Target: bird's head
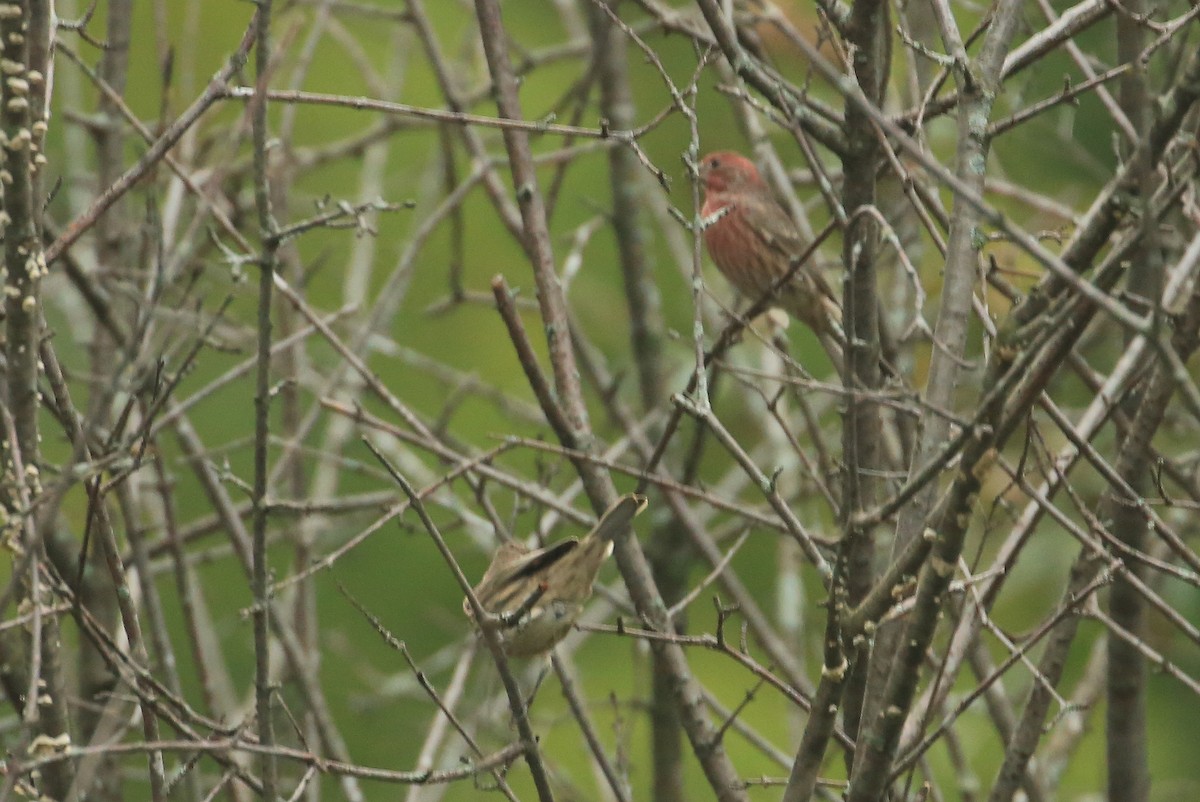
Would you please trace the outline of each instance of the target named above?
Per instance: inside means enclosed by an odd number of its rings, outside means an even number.
[[[704,156],[700,161],[699,176],[704,185],[706,192],[720,193],[753,187],[763,187],[763,181],[753,162],[741,155],[731,151],[717,151]]]

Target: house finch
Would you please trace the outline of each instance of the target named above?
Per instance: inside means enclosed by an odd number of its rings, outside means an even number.
[[[734,287],[753,301],[760,299],[791,269],[793,260],[803,252],[803,244],[792,220],[775,199],[753,163],[737,153],[724,151],[708,154],[701,160],[699,174],[706,192],[700,215],[705,219],[724,213],[703,230],[708,251],[719,270]],[[792,277],[777,290],[773,303],[814,330],[823,339],[830,338],[837,343],[843,341],[840,305],[822,276],[810,264],[793,271]]]
[[[571,538],[541,549],[530,550],[516,542],[507,542],[499,547],[474,593],[484,610],[501,618],[497,625],[506,654],[513,657],[530,657],[549,651],[566,635],[592,594],[593,584],[602,563],[612,552],[614,538],[627,530],[634,517],[646,507],[646,497],[627,493],[610,506],[595,527],[581,540]],[[475,618],[468,599],[464,599],[464,612],[474,622]]]

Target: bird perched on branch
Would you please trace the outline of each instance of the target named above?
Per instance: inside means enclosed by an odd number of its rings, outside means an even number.
[[[612,552],[614,539],[627,531],[633,519],[646,507],[645,496],[627,493],[610,506],[593,529],[581,539],[571,538],[541,549],[531,550],[511,540],[499,547],[483,577],[473,591],[481,606],[493,619],[484,625],[496,627],[506,654],[513,657],[531,657],[547,652],[565,637],[591,595],[595,579],[603,562]],[[464,599],[463,607],[467,617],[477,624],[469,599]]]
[[[804,252],[804,245],[792,219],[776,200],[754,164],[739,154],[728,151],[709,153],[700,162],[699,174],[705,192],[701,213],[705,222],[704,238],[709,253],[719,270],[734,287],[754,302],[763,297],[791,270],[791,276],[776,291],[772,303],[807,325],[824,341],[828,338],[840,346],[844,340],[841,307],[828,284],[813,265],[807,264],[796,266],[793,262]]]

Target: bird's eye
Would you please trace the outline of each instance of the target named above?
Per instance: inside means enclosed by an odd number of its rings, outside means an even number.
[[[720,168],[720,163],[719,159],[712,158],[709,163],[710,168],[715,169]]]

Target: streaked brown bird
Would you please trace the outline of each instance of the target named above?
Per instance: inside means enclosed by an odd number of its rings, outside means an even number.
[[[583,539],[570,538],[541,549],[531,550],[516,542],[507,542],[499,547],[483,577],[473,590],[483,609],[499,618],[495,623],[507,656],[530,657],[547,652],[566,636],[592,593],[594,583],[603,562],[612,552],[614,539],[627,530],[635,517],[645,508],[647,501],[643,495],[627,494],[618,499],[604,514],[594,528]],[[468,599],[463,600],[464,613],[475,623],[475,618]]]
[[[719,270],[734,287],[752,301],[757,301],[791,268],[793,260],[803,253],[804,245],[792,219],[776,200],[754,164],[736,152],[722,151],[705,155],[700,163],[699,175],[705,191],[701,214],[704,219],[715,218],[704,230],[704,239],[709,253]],[[791,278],[778,290],[773,303],[808,326],[823,339],[828,338],[839,344],[843,341],[841,307],[826,281],[812,265],[806,264],[797,269]]]

